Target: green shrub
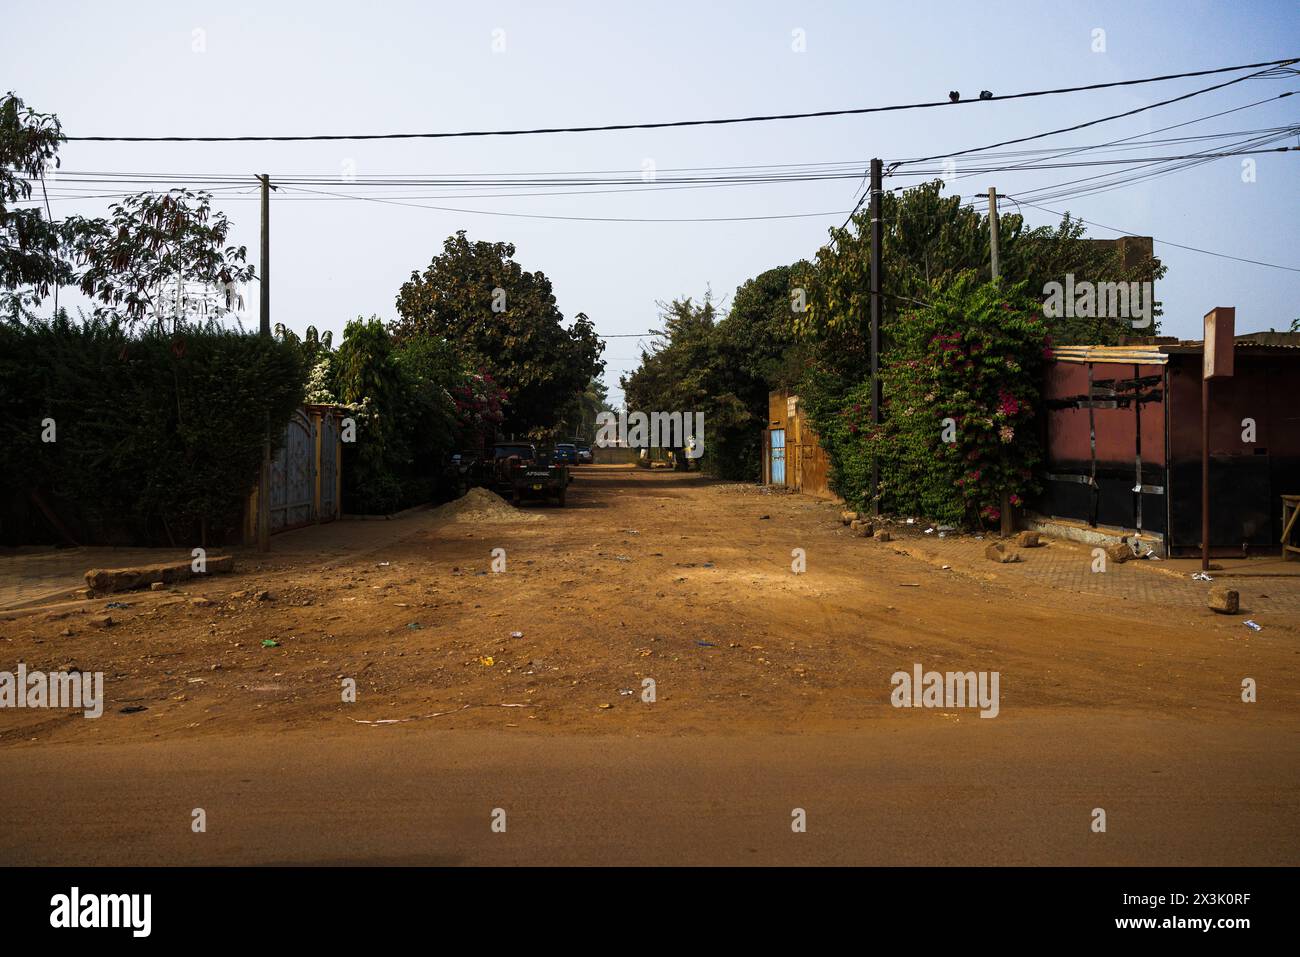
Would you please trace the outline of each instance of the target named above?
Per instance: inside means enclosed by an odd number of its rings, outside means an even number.
[[[1038,301],[1026,295],[1024,285],[979,284],[972,274],[964,274],[944,290],[934,292],[929,304],[899,316],[891,327],[891,349],[881,375],[883,399],[881,426],[871,425],[871,380],[852,382],[825,371],[811,372],[804,384],[805,405],[832,461],[832,486],[852,505],[863,508],[870,500],[871,457],[879,457],[882,508],[968,526],[998,521],[1003,494],[1016,506],[1036,487],[1033,472],[1042,457],[1035,423],[1042,370],[1049,341]]]

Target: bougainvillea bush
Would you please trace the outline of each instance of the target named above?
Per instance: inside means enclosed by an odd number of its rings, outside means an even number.
[[[840,492],[854,505],[869,502],[871,458],[879,457],[882,504],[889,511],[963,525],[992,524],[999,520],[1004,494],[1014,507],[1037,489],[1033,473],[1042,456],[1036,422],[1043,364],[1051,349],[1039,302],[1025,294],[1024,287],[979,282],[968,273],[892,324],[891,345],[882,367],[882,424],[872,429],[869,380],[850,390],[825,390],[840,395],[835,415],[821,409],[819,430],[830,446]]]

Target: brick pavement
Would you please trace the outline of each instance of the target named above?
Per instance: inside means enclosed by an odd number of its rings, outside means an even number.
[[[1200,567],[1196,562],[1180,561],[1133,560],[1120,565],[1108,560],[1105,573],[1093,572],[1092,546],[1041,535],[1044,546],[1019,550],[1021,562],[998,565],[983,557],[985,546],[997,538],[966,535],[926,535],[916,527],[889,526],[896,549],[933,564],[949,564],[955,569],[1014,586],[1039,586],[1070,594],[1143,604],[1205,608],[1207,593],[1216,584],[1240,591],[1244,618],[1276,617],[1294,624],[1300,623],[1300,563],[1291,562],[1288,568],[1271,559],[1226,561],[1223,575],[1211,571],[1212,583],[1195,581],[1189,576]],[[1268,568],[1257,577],[1252,576],[1251,564]]]

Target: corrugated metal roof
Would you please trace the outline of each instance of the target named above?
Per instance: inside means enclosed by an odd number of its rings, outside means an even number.
[[[1168,355],[1157,346],[1143,345],[1109,346],[1093,345],[1053,346],[1053,358],[1057,361],[1083,364],[1087,363],[1118,364],[1150,364],[1163,365],[1168,363]]]
[[[1203,342],[1199,340],[1164,341],[1116,346],[1092,345],[1057,346],[1053,350],[1053,358],[1058,361],[1082,364],[1167,364],[1169,354],[1193,354],[1202,352]],[[1300,350],[1300,333],[1254,332],[1234,337],[1236,345],[1252,349],[1275,349]]]
[[[1240,335],[1235,337],[1237,343],[1248,343],[1254,346],[1261,346],[1273,348],[1300,349],[1300,332],[1257,332]]]

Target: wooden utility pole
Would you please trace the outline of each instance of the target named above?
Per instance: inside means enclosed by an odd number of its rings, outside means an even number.
[[[991,276],[994,281],[998,280],[1000,275],[999,266],[999,224],[996,187],[990,187],[988,191],[988,211],[990,231],[991,263]]]
[[[881,210],[882,192],[882,160],[872,158],[870,166],[870,363],[872,380],[871,413],[873,427],[878,427],[880,423],[881,388],[879,378],[881,295],[882,276],[881,270],[882,216]],[[871,463],[872,514],[880,515],[878,455],[873,451]]]
[[[258,177],[261,183],[260,258],[260,334],[269,337],[271,333],[270,316],[270,296],[269,273],[270,262],[269,241],[269,196],[270,190],[269,175],[263,174]]]
[[[999,256],[999,219],[996,188],[991,186],[988,190],[988,212],[990,236],[991,277],[994,282],[1000,279]],[[1001,494],[1000,511],[1000,534],[1004,537],[1008,537],[1014,533],[1015,527],[1009,493],[1004,489]]]
[[[268,173],[259,176],[261,184],[260,266],[260,335],[271,337],[269,266],[270,261],[269,240],[269,198],[270,186]],[[265,433],[257,501],[258,508],[257,527],[258,547],[260,551],[269,551],[270,513],[271,448],[270,435],[271,422],[265,422]]]

